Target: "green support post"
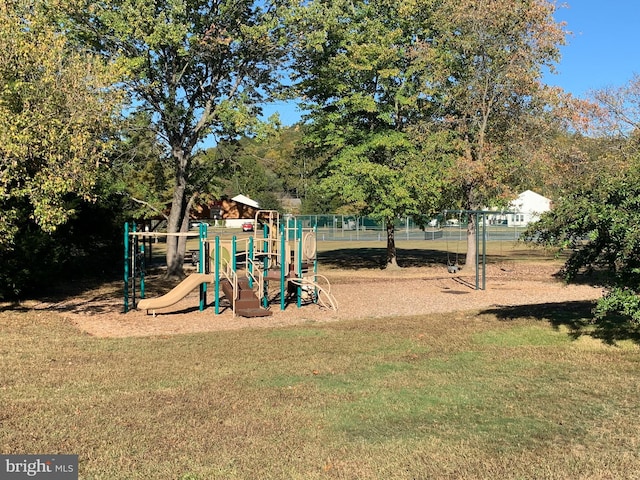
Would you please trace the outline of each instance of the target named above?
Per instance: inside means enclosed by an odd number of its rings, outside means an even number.
[[[254,236],[250,236],[248,243],[248,248],[249,250],[247,254],[248,263],[247,268],[250,274],[249,277],[249,288],[253,288],[253,277],[254,267],[253,263],[254,259],[254,251],[253,244]]]
[[[475,217],[475,243],[476,247],[475,258],[475,289],[478,290],[479,288],[479,229],[479,216],[476,211],[474,215]]]
[[[318,271],[317,251],[317,236],[318,232],[317,221],[316,219],[316,223],[314,226],[314,240],[316,243],[314,246],[314,254],[313,265],[314,279],[314,283],[317,283],[318,280],[316,275]],[[319,291],[317,287],[315,289],[315,294],[314,298],[316,303],[318,303]]]
[[[483,228],[482,233],[483,237],[482,244],[483,248],[482,253],[482,290],[486,290],[486,214],[484,213],[482,214],[483,222]]]
[[[127,313],[129,309],[129,247],[129,224],[127,221],[124,225],[124,312]]]
[[[135,310],[136,306],[136,262],[137,240],[137,236],[133,236],[133,244],[131,250],[133,253],[130,258],[131,258],[131,268],[130,277],[132,281],[131,289],[132,305]],[[135,223],[132,222],[131,233],[136,233],[136,228]]]
[[[236,273],[237,267],[237,238],[235,235],[232,237],[231,254],[232,258],[231,259],[232,271]]]
[[[207,237],[207,224],[203,222],[199,224],[199,263],[198,272],[202,274],[202,273],[206,273],[206,263],[207,259],[205,253],[205,244]],[[207,287],[207,283],[200,283],[200,295],[199,310],[202,311],[204,310],[206,305]]]
[[[266,223],[263,227],[263,236],[264,240],[263,245],[264,245],[263,250],[265,252],[269,252],[269,227]],[[263,293],[263,307],[268,309],[268,291],[267,293],[268,285],[268,280],[265,280],[264,286],[265,290]],[[263,271],[266,277],[268,275],[269,263],[269,256],[264,254],[263,263]]]
[[[218,315],[219,314],[220,292],[220,263],[219,259],[220,253],[220,239],[217,235],[215,239],[214,252],[214,290],[215,314]]]
[[[296,224],[296,234],[297,256],[297,261],[296,270],[300,278],[304,277],[303,276],[302,267],[303,267],[302,248],[302,221],[298,221]],[[297,306],[299,309],[302,305],[302,285],[299,283],[297,286]]]
[[[140,263],[139,267],[140,275],[140,298],[143,299],[145,298],[145,266],[146,268],[145,261],[145,237],[142,237],[142,242],[140,245]]]
[[[286,258],[287,252],[285,252],[286,244],[286,237],[287,229],[284,228],[284,225],[281,225],[280,230],[281,244],[280,248],[281,252],[280,257],[280,296],[281,310],[285,310],[285,300],[286,294],[285,290],[286,284],[285,285],[286,265]]]

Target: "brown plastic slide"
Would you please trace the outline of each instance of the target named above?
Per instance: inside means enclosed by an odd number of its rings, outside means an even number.
[[[141,310],[151,310],[163,308],[173,305],[181,300],[202,283],[212,283],[214,280],[214,274],[209,274],[195,273],[190,275],[186,278],[169,292],[162,296],[150,299],[143,299],[138,302],[137,308]]]

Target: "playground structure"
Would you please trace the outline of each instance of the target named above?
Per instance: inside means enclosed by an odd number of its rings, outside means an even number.
[[[298,307],[310,303],[337,310],[337,304],[331,292],[328,279],[318,273],[316,228],[303,228],[302,223],[293,217],[282,219],[277,211],[263,211],[256,212],[255,223],[263,226],[261,230],[256,228],[252,236],[240,239],[234,236],[229,240],[224,240],[217,236],[211,240],[207,238],[207,224],[200,224],[198,233],[182,233],[174,234],[130,231],[129,226],[125,224],[125,280],[124,311],[128,312],[131,299],[133,308],[149,312],[175,305],[197,287],[200,292],[199,310],[204,310],[207,304],[208,287],[213,287],[213,302],[215,314],[219,314],[222,306],[221,297],[226,298],[226,307],[233,311],[234,316],[255,317],[271,315],[270,305],[278,302],[282,311],[294,299]],[[197,272],[190,275],[165,295],[155,298],[145,298],[145,287],[144,264],[146,239],[163,235],[198,236]],[[139,278],[139,300],[136,305],[136,282]]]

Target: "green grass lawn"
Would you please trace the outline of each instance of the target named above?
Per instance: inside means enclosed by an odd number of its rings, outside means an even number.
[[[563,308],[549,308],[528,313],[526,309],[356,321],[285,328],[127,339],[100,339],[84,335],[56,314],[8,309],[0,313],[0,445],[2,453],[63,453],[80,455],[80,479],[434,479],[449,478],[570,479],[640,478],[640,434],[637,427],[640,412],[640,349],[637,330],[615,326],[614,337],[587,323],[589,304]]]

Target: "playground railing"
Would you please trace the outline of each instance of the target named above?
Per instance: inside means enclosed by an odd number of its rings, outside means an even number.
[[[248,252],[245,257],[247,258],[246,263],[247,267],[246,272],[251,287],[257,287],[257,296],[261,301],[264,296],[264,276],[260,267],[259,262],[255,262],[255,260],[249,258],[250,256]]]
[[[250,288],[257,287],[257,295],[259,300],[262,301],[264,294],[264,275],[261,266],[261,261],[256,260],[254,256],[254,238],[251,237],[246,240],[244,251],[245,265],[246,274],[249,280],[249,284]]]

